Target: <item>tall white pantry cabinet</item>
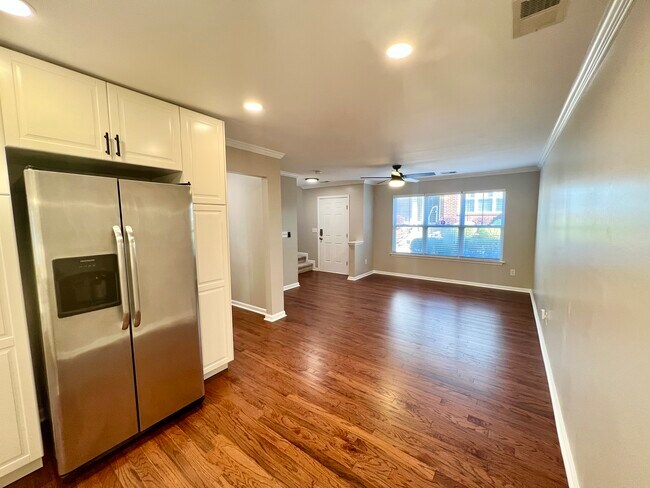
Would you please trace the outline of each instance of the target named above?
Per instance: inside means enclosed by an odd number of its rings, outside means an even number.
[[[140,166],[166,171],[165,181],[191,182],[194,211],[195,246],[199,300],[199,317],[205,378],[225,369],[234,357],[232,324],[226,190],[225,130],[222,121],[4,48],[0,48],[0,412],[0,487],[42,466],[43,451],[38,411],[9,186],[5,146],[87,158],[112,164],[114,168]]]

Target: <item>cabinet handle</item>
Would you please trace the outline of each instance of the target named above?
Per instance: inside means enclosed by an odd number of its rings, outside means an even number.
[[[116,154],[119,158],[121,156],[120,141],[119,135],[117,134],[116,133],[115,139],[117,146],[116,150]]]
[[[106,143],[106,148],[105,153],[109,155],[111,154],[110,151],[110,141],[109,134],[107,131],[104,136]]]

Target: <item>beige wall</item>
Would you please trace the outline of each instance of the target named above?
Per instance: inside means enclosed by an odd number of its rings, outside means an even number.
[[[290,285],[298,282],[298,266],[297,262],[298,242],[298,222],[297,207],[298,189],[295,178],[283,176],[281,178],[282,222],[283,232],[290,232],[291,237],[283,238],[283,269],[284,285]]]
[[[228,209],[231,272],[232,299],[236,301],[266,309],[266,287],[265,262],[267,246],[267,237],[264,227],[263,211],[264,207],[263,199],[265,182],[262,178],[237,174],[229,173],[227,177],[228,193]]]
[[[407,183],[403,188],[395,190],[387,185],[376,186],[374,192],[374,270],[385,271],[456,280],[525,288],[531,288],[533,284],[534,254],[539,173],[535,172],[473,177],[440,179],[414,183]],[[503,253],[504,265],[478,263],[468,261],[418,257],[408,257],[392,255],[392,203],[394,195],[401,195],[431,193],[447,193],[465,191],[495,190],[506,189],[505,223]],[[510,276],[509,272],[513,267],[516,271],[516,276]]]
[[[646,421],[650,410],[650,320],[647,307],[650,287],[650,228],[647,224],[648,197],[650,189],[650,2],[642,1],[635,3],[596,78],[581,101],[543,168],[541,177],[535,285],[537,305],[550,311],[549,319],[543,330],[563,416],[582,488],[650,487],[650,424]]]
[[[268,314],[276,314],[284,311],[283,272],[283,254],[281,233],[282,229],[280,169],[280,160],[235,148],[227,147],[226,155],[228,172],[261,177],[265,179],[264,216],[267,238],[265,269],[267,282],[266,291],[266,308]],[[231,242],[231,248],[235,244]]]
[[[362,245],[356,246],[354,255],[357,261],[369,258],[368,267],[372,265],[371,254],[371,242],[367,242],[365,238],[368,234],[367,226],[364,228],[364,202],[368,201],[363,183],[362,184],[348,185],[309,189],[304,189],[300,192],[298,210],[298,243],[299,251],[309,253],[309,259],[315,260],[318,267],[318,234],[312,232],[312,228],[318,228],[317,200],[319,196],[328,196],[349,195],[349,241],[365,241]],[[362,269],[350,261],[349,274],[354,277]]]

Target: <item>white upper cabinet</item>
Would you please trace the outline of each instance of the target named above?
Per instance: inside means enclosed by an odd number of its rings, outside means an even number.
[[[178,106],[117,86],[108,84],[108,95],[111,131],[116,159],[128,163],[137,164],[179,171],[183,169],[181,158],[180,116]]]
[[[10,146],[102,159],[112,159],[107,150],[109,123],[106,82],[5,49],[0,49],[0,98],[5,131],[6,144]]]
[[[0,48],[0,101],[5,131],[6,145],[16,147],[89,158],[100,159],[147,166],[182,172],[180,117],[178,106],[129,90],[102,81],[7,49]]]
[[[194,203],[215,204],[226,204],[226,167],[224,122],[186,109],[180,108],[181,124],[181,136],[183,160],[183,180],[191,183],[193,199]]]

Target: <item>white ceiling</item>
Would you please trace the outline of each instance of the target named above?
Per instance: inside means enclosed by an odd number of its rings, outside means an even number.
[[[0,14],[0,43],[224,119],[228,137],[283,152],[282,170],[305,175],[315,168],[323,171],[322,180],[354,180],[363,175],[385,175],[393,162],[404,163],[404,172],[454,170],[467,173],[526,167],[536,164],[571,86],[608,0],[571,0],[565,22],[517,39],[512,39],[512,0],[29,0],[38,14],[26,19]],[[416,47],[412,57],[392,61],[383,54],[388,44],[406,40]],[[265,105],[264,113],[254,115],[243,111],[242,102],[251,98]]]

